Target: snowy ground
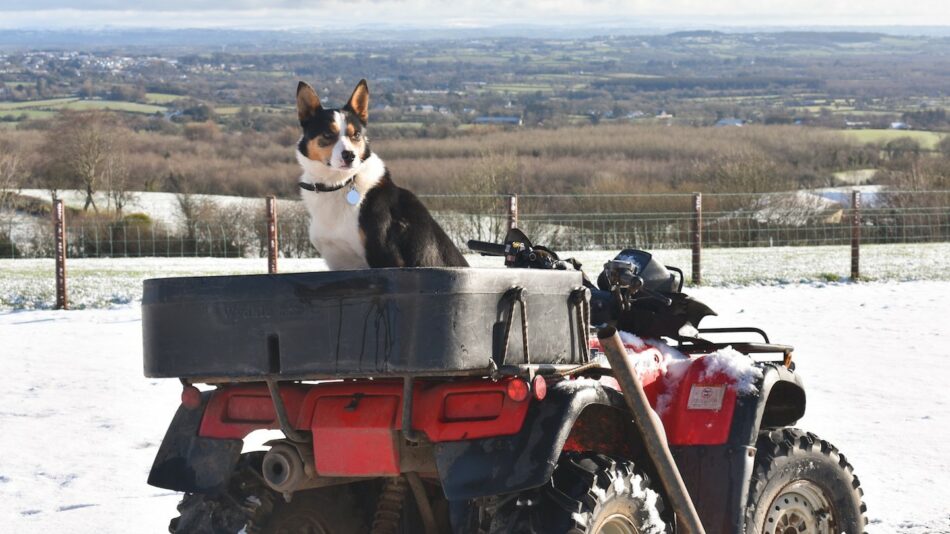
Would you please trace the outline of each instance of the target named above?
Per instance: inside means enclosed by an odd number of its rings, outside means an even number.
[[[808,412],[801,425],[838,445],[853,463],[864,488],[871,521],[868,532],[882,534],[950,534],[950,510],[945,489],[950,483],[950,387],[950,340],[946,321],[950,282],[918,281],[901,283],[809,284],[705,288],[691,292],[720,313],[703,326],[756,325],[767,329],[775,341],[795,344],[798,369],[804,375],[809,395]],[[0,374],[6,378],[0,396],[0,528],[3,532],[140,533],[162,532],[174,512],[177,495],[145,485],[147,472],[167,424],[175,410],[180,389],[176,381],[145,379],[141,370],[140,312],[134,304],[105,310],[8,312],[0,314]]]
[[[67,263],[69,296],[73,308],[103,308],[126,305],[141,299],[142,279],[154,277],[261,273],[266,272],[267,259],[183,258],[98,258],[94,259],[70,259]],[[703,275],[705,284],[714,286],[760,284],[770,285],[847,279],[850,271],[850,247],[825,246],[821,247],[787,247],[720,249],[703,250]],[[950,280],[950,242],[906,245],[866,245],[862,247],[861,273],[865,279],[897,281],[916,280]],[[0,311],[50,308],[55,301],[54,263],[52,259],[0,259]],[[562,258],[576,257],[594,278],[605,262],[613,257],[618,251],[579,251],[561,253]],[[678,249],[654,251],[655,256],[666,265],[680,266],[690,277],[691,251]],[[282,259],[278,260],[281,272],[325,270],[325,263],[319,259]],[[501,258],[468,255],[469,262],[476,267],[503,267]]]

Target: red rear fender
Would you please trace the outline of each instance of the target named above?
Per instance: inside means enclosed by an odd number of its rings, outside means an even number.
[[[315,462],[318,473],[329,476],[369,476],[399,473],[398,433],[402,426],[402,381],[385,380],[282,385],[279,390],[294,429],[312,432]],[[418,381],[413,392],[412,429],[423,433],[433,443],[516,434],[521,429],[532,397],[517,401],[507,394],[509,382],[520,379],[510,378],[495,382],[487,380],[430,383]],[[279,428],[272,400],[264,384],[219,387],[209,402],[201,422],[199,435],[208,438],[241,439],[254,430]]]

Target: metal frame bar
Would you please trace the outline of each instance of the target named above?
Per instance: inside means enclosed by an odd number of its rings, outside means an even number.
[[[698,329],[698,333],[755,333],[761,335],[766,344],[771,343],[768,336],[764,330],[756,327],[720,327],[718,328],[704,328]]]

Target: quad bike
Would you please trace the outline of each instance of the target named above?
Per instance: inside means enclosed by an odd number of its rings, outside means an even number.
[[[504,245],[470,242],[470,249],[504,257],[507,269],[414,268],[270,275],[156,279],[144,282],[143,325],[146,376],[179,378],[183,385],[180,404],[151,469],[149,484],[185,493],[169,529],[172,533],[602,533],[649,533],[862,534],[867,523],[860,484],[845,456],[824,439],[792,427],[805,413],[805,391],[792,359],[792,346],[774,344],[757,328],[699,329],[700,320],[715,312],[682,292],[683,272],[662,265],[646,251],[625,250],[607,264],[595,284],[586,278],[576,261],[564,259],[512,229]],[[248,434],[266,429],[282,431],[263,451],[243,451]],[[728,334],[761,337],[761,341],[715,341]]]

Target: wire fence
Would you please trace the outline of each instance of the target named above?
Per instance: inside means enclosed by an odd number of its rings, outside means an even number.
[[[464,249],[467,239],[501,242],[510,225],[518,226],[536,242],[558,250],[572,251],[638,248],[649,250],[680,249],[694,250],[758,248],[836,246],[873,245],[950,243],[950,191],[893,191],[867,188],[859,194],[837,190],[755,194],[704,194],[470,195],[424,195],[420,197],[445,230]],[[252,210],[205,209],[197,216],[181,215],[158,221],[141,214],[94,217],[76,210],[66,211],[65,252],[69,258],[176,257],[267,258],[269,239],[265,201],[261,199]],[[48,206],[45,212],[34,204],[30,209],[0,209],[0,259],[53,258],[56,247]],[[278,255],[285,258],[306,258],[318,255],[308,239],[309,216],[298,202],[281,201],[276,227]]]
[[[854,229],[855,215],[860,215],[859,227],[863,244],[950,242],[950,191],[905,192],[901,191],[871,191],[858,195],[859,207],[854,206],[851,192],[830,191],[757,194],[703,194],[697,211],[696,195],[518,195],[515,216],[518,226],[537,241],[560,250],[588,250],[625,248],[664,249],[690,248],[695,244],[696,218],[701,213],[701,243],[704,248],[725,248],[850,245]],[[510,197],[460,196],[427,197],[427,203],[443,216],[443,226],[461,243],[466,237],[496,241],[502,238],[513,215],[509,206]]]
[[[538,242],[560,250],[590,250],[623,248],[668,249],[692,247],[695,212],[691,207],[693,196],[656,198],[662,205],[649,205],[653,197],[635,196],[598,197],[591,195],[563,197],[519,195],[516,225]],[[825,201],[776,195],[702,195],[702,247],[734,248],[753,247],[844,245],[851,243],[853,210],[849,202]],[[97,220],[67,217],[67,256],[79,258],[118,257],[267,257],[267,224],[262,215],[236,225],[210,221],[170,224],[146,222],[137,219]],[[862,197],[865,204],[860,208],[862,243],[871,244],[950,242],[950,192],[909,193],[905,192],[880,192]],[[423,196],[437,220],[462,248],[468,239],[501,242],[512,218],[508,208],[509,196],[461,196]],[[53,228],[44,216],[0,218],[0,258],[38,258],[54,256]],[[307,215],[297,214],[278,220],[279,255],[283,257],[313,257],[318,255],[308,240]]]
[[[173,224],[144,221],[138,218],[110,220],[98,220],[85,217],[72,218],[66,215],[66,255],[71,258],[188,257],[250,258],[268,256],[268,232],[266,219],[254,215],[250,219],[234,223],[216,221],[192,222]],[[52,226],[44,215],[27,220],[20,216],[17,220],[0,221],[0,259],[37,258],[54,257],[55,245]],[[291,218],[278,223],[279,255],[283,257],[305,258],[319,255],[308,240],[307,220]]]

